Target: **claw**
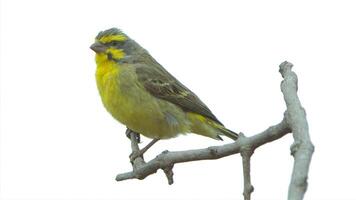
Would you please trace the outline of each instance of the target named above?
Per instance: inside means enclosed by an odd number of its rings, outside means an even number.
[[[140,143],[141,142],[140,137],[141,136],[137,133],[128,128],[127,128],[125,133],[128,138],[131,139],[131,133],[135,135],[134,136],[137,142]]]

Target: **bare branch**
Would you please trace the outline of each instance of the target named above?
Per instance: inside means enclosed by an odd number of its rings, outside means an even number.
[[[253,149],[249,146],[247,146],[243,148],[242,147],[240,155],[242,156],[243,167],[244,185],[244,190],[243,192],[244,200],[250,200],[251,198],[251,193],[252,193],[254,189],[251,183],[250,166],[250,159],[253,153]],[[241,133],[240,132],[239,138],[240,140],[244,140],[247,138]]]
[[[132,152],[130,156],[135,154],[139,152],[140,150],[138,145],[139,141],[139,134],[129,129],[126,130],[126,136],[127,134],[130,138],[131,142],[131,146]],[[137,157],[133,160],[132,161],[132,165],[134,170],[145,164],[143,157]]]
[[[232,143],[219,146],[212,146],[208,148],[173,152],[165,151],[160,154],[153,159],[146,163],[142,157],[138,157],[132,160],[133,170],[129,172],[117,175],[116,180],[121,181],[129,179],[143,179],[161,169],[165,172],[169,184],[173,184],[173,166],[178,163],[205,160],[210,160],[217,159],[235,154],[241,153],[243,165],[244,185],[244,190],[243,194],[245,200],[250,200],[254,189],[251,183],[250,166],[250,160],[255,149],[265,144],[281,138],[288,133],[293,132],[294,142],[291,148],[291,152],[294,157],[294,166],[289,191],[288,200],[302,200],[307,188],[307,180],[309,168],[314,147],[310,140],[305,111],[302,107],[297,94],[297,77],[295,73],[291,71],[292,64],[284,61],[280,66],[280,73],[284,79],[281,84],[281,88],[287,107],[283,120],[278,124],[270,127],[261,133],[246,138],[241,132],[239,139]],[[130,136],[131,141],[132,155],[137,154],[140,150],[138,146],[138,134],[128,130],[127,132]]]
[[[297,86],[298,81],[297,76],[291,69],[293,65],[285,60],[280,66],[280,73],[284,79],[281,84],[281,88],[287,107],[287,114],[286,116],[287,122],[293,133],[294,142],[291,148],[291,153],[294,157],[294,165],[290,184],[289,189],[288,200],[302,200],[307,189],[307,181],[309,168],[313,152],[314,152],[314,146],[311,142],[309,135],[308,124],[306,118],[306,113],[304,109],[301,105],[300,101],[297,95],[298,85]]]
[[[133,168],[133,172],[137,170],[139,168],[146,164],[146,163],[143,158],[143,153],[149,148],[156,142],[159,140],[155,139],[148,144],[145,148],[140,150],[140,149],[138,144],[140,140],[139,134],[127,128],[126,133],[126,134],[129,138],[131,142],[131,146],[132,152],[130,156],[129,155]],[[172,168],[173,170],[173,165],[164,168],[162,168],[166,175],[168,182],[169,185],[173,184],[174,180],[173,179],[173,173]],[[116,176],[116,180],[123,179],[124,181],[126,176],[131,176],[131,173],[123,173],[121,178]],[[140,156],[135,156],[138,155]]]
[[[170,185],[172,185],[174,181],[173,178],[174,173],[173,172],[173,165],[169,166],[165,168],[163,168],[163,170],[167,178],[169,186]]]
[[[201,149],[181,151],[177,151],[173,152],[165,151],[160,154],[155,158],[145,164],[138,166],[135,170],[135,167],[133,171],[117,175],[116,180],[119,181],[130,179],[143,179],[149,175],[156,173],[158,169],[163,169],[171,166],[178,163],[194,161],[203,160],[208,160],[217,159],[231,155],[236,154],[241,152],[241,148],[248,146],[254,149],[262,145],[272,141],[280,138],[290,132],[286,120],[282,120],[279,124],[270,127],[261,133],[250,137],[246,137],[245,140],[238,140],[235,142],[219,146],[212,146],[207,148]]]

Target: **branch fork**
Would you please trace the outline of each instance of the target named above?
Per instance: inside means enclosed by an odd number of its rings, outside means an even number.
[[[143,179],[150,175],[155,173],[161,168],[164,172],[169,184],[173,184],[173,166],[179,163],[196,161],[217,159],[228,156],[240,153],[242,158],[244,183],[243,194],[245,200],[250,200],[254,188],[251,183],[250,166],[250,161],[255,149],[263,145],[278,139],[284,136],[288,133],[293,133],[294,142],[291,147],[291,153],[294,158],[294,163],[288,196],[288,200],[302,200],[307,189],[307,178],[312,155],[314,151],[314,147],[310,139],[307,120],[305,111],[302,107],[299,99],[297,95],[298,85],[297,75],[291,70],[293,65],[286,61],[279,65],[279,71],[284,79],[281,84],[281,88],[287,107],[287,109],[281,122],[268,128],[264,132],[247,137],[242,133],[239,134],[239,139],[235,142],[218,146],[212,146],[207,148],[181,151],[172,151],[174,152],[165,151],[158,155],[153,159],[147,162],[144,161],[143,156],[138,156],[131,160],[133,170],[129,172],[118,174],[115,180],[120,181],[131,179]],[[132,153],[131,155],[137,154],[140,150],[138,145],[139,141],[139,135],[131,130],[127,129],[126,134],[130,136]]]

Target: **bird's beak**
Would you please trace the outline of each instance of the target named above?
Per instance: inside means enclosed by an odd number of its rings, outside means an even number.
[[[93,43],[90,47],[91,49],[97,53],[102,53],[106,51],[107,47],[99,42],[97,42]]]

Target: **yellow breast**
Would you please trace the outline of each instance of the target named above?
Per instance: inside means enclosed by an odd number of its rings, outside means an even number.
[[[100,95],[105,106],[107,106],[108,105],[111,98],[110,94],[112,94],[111,91],[113,92],[119,89],[118,85],[115,83],[115,79],[117,79],[119,72],[120,71],[118,66],[113,62],[107,61],[108,62],[104,62],[98,63],[98,64],[96,72],[96,77],[97,85]]]
[[[185,121],[185,115],[183,111],[172,104],[154,97],[147,92],[138,82],[134,69],[130,68],[130,66],[122,66],[115,62],[109,61],[97,63],[96,79],[98,89],[104,106],[113,117],[131,129],[151,138],[170,138],[175,136],[179,133],[186,132],[189,130]],[[172,116],[177,121],[172,124]]]
[[[124,95],[121,88],[120,83],[119,77],[122,70],[121,66],[114,62],[109,60],[102,62],[97,62],[96,79],[98,89],[104,106],[111,115],[115,118],[121,122],[125,124],[130,116],[130,111],[133,106],[128,97]]]

